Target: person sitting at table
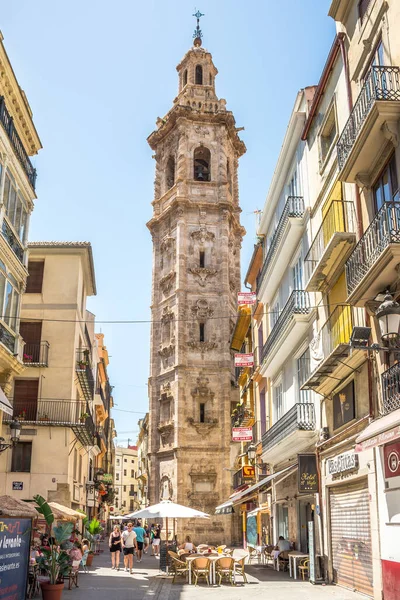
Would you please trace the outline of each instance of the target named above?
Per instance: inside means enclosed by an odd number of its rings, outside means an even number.
[[[276,560],[281,552],[289,551],[290,549],[290,542],[283,537],[284,536],[279,536],[278,542],[277,543],[272,553],[273,558]]]
[[[195,552],[196,550],[196,548],[191,539],[190,535],[187,535],[185,538],[185,542],[180,545],[179,548],[180,550],[184,550],[188,552]]]
[[[79,561],[79,563],[82,559],[83,554],[82,553],[82,547],[79,541],[75,541],[73,548],[70,550],[69,555],[71,563],[74,561]]]

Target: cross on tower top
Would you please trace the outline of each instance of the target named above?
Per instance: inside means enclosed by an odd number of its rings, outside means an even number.
[[[194,16],[197,20],[197,25],[193,35],[194,41],[194,45],[197,47],[201,46],[202,42],[202,32],[200,28],[200,18],[204,16],[206,16],[199,11],[198,9],[192,16]]]

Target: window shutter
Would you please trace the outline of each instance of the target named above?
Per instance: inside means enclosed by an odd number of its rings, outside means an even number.
[[[21,321],[20,326],[20,334],[27,345],[28,344],[40,344],[41,341],[42,323],[41,321],[33,322]]]
[[[14,401],[13,405],[14,409],[14,415],[16,416],[24,414],[25,420],[32,421],[37,421],[37,403],[38,395],[39,379],[22,379],[20,380],[15,380],[14,385]]]
[[[42,261],[29,261],[28,266],[28,270],[29,274],[27,280],[27,285],[25,293],[41,293],[42,291],[43,276],[44,268],[44,260]]]

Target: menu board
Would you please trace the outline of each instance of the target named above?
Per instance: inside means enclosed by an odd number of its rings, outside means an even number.
[[[1,600],[25,600],[26,594],[27,577],[29,565],[30,551],[31,523],[31,519],[5,518],[0,518],[0,596]]]
[[[318,475],[316,458],[316,454],[298,454],[298,489],[299,493],[318,493],[319,489],[318,480]]]

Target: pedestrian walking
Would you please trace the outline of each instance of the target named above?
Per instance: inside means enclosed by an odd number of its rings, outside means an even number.
[[[137,521],[137,523],[133,530],[136,534],[137,554],[137,562],[140,563],[142,558],[142,553],[144,544],[144,540],[146,533],[145,529],[142,526],[140,521]]]
[[[150,527],[148,524],[144,527],[145,529],[144,544],[143,553],[146,555],[150,544]]]
[[[161,535],[161,529],[159,525],[157,525],[153,532],[153,544],[154,556],[159,556],[160,549]]]
[[[137,552],[136,534],[133,530],[133,526],[131,522],[127,526],[127,530],[122,533],[121,540],[124,556],[124,561],[125,571],[129,571],[132,575],[133,569],[133,560],[134,548]]]
[[[112,567],[111,568],[119,571],[120,558],[121,546],[121,534],[119,526],[115,525],[113,530],[110,535],[109,540],[109,546],[111,554]]]

